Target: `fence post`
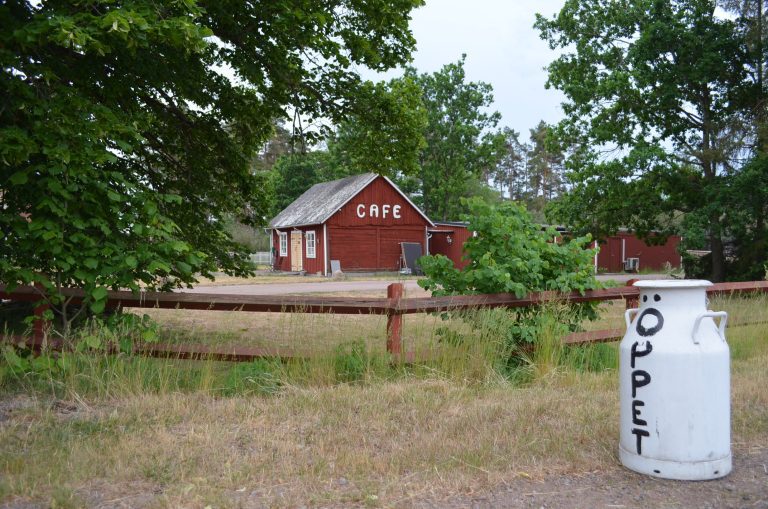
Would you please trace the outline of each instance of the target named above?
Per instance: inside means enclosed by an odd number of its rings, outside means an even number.
[[[399,301],[402,297],[404,288],[402,283],[393,283],[387,286],[387,296],[389,300],[390,307],[387,311],[387,342],[386,346],[389,353],[397,355],[401,354],[402,314],[394,309]]]
[[[51,307],[47,304],[41,304],[34,307],[34,312],[33,331],[33,343],[35,344],[35,348],[42,348],[47,335],[47,330],[49,325],[42,315]],[[40,285],[35,284],[39,289]]]
[[[639,297],[628,297],[625,302],[626,302],[626,309],[636,308],[639,304]],[[626,286],[632,287],[636,281],[640,280],[636,278],[632,278],[634,279],[630,279],[626,282]]]

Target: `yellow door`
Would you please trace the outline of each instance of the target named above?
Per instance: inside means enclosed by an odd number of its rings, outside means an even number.
[[[291,231],[291,271],[299,271],[303,270],[302,241],[302,231]]]

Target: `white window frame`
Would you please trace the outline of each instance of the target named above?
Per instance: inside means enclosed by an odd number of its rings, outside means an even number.
[[[316,231],[310,230],[305,232],[306,256],[308,258],[312,258],[312,259],[316,258]]]
[[[278,232],[279,238],[279,252],[281,257],[286,257],[288,254],[288,236],[287,232]]]

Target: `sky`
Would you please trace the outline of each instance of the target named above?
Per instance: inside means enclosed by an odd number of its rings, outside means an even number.
[[[541,119],[551,124],[563,118],[560,106],[564,96],[558,91],[544,89],[548,73],[543,69],[557,56],[539,36],[538,30],[533,28],[536,12],[551,17],[560,10],[565,0],[426,0],[426,5],[412,12],[411,29],[418,44],[412,65],[421,73],[438,71],[444,65],[456,61],[466,52],[465,70],[469,81],[482,81],[492,85],[494,92],[494,109],[503,115],[499,127],[507,126],[521,133],[521,141],[529,139],[529,132]],[[364,78],[374,80],[389,78],[402,74],[396,70],[383,75],[367,72],[361,73]]]

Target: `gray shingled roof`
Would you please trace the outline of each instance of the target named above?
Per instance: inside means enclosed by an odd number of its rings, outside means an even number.
[[[285,228],[299,226],[321,224],[327,220],[337,211],[378,176],[373,173],[367,173],[333,181],[316,184],[308,190],[270,221],[270,228]]]

